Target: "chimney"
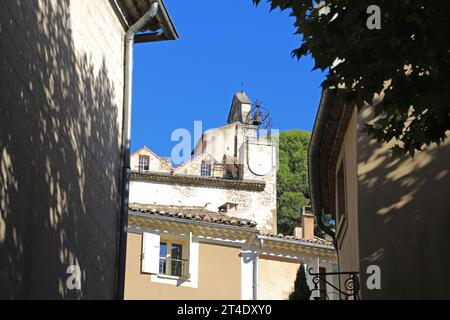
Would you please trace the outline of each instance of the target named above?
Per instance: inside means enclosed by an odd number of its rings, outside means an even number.
[[[314,240],[314,215],[310,214],[303,214],[302,217],[302,226],[303,234],[302,238],[306,240]]]
[[[295,239],[302,239],[303,237],[303,228],[301,227],[297,227],[294,229],[294,233],[293,235]]]
[[[314,226],[315,219],[314,215],[310,212],[309,207],[303,207],[302,218],[302,229],[303,233],[302,238],[306,240],[314,240],[314,230],[315,224]]]
[[[303,207],[302,210],[301,226],[302,227],[298,226],[294,229],[293,235],[295,239],[315,240],[314,239],[315,235],[314,234],[315,222],[315,218],[311,211],[311,207]]]

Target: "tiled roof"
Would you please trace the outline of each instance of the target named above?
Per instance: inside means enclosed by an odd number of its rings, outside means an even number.
[[[309,240],[292,236],[288,235],[284,235],[280,234],[276,235],[266,234],[262,234],[266,237],[277,239],[288,240],[295,241],[312,244],[323,245],[324,245],[332,247],[332,242],[315,236],[314,240]]]
[[[264,191],[266,185],[265,181],[244,180],[226,179],[220,178],[196,176],[192,175],[176,174],[153,172],[143,172],[133,171],[131,177],[131,181],[141,181],[165,183],[173,184],[190,185],[215,186],[230,189],[257,191]]]
[[[250,100],[246,94],[247,93],[241,92],[237,92],[239,93],[236,93],[235,97],[242,103],[248,104],[252,104],[251,100]]]
[[[182,220],[197,221],[241,227],[250,228],[255,228],[257,224],[254,221],[228,216],[214,212],[209,211],[204,208],[200,207],[174,206],[166,206],[146,204],[130,204],[129,208],[131,212],[143,213],[148,214],[149,217],[156,216],[168,217]]]

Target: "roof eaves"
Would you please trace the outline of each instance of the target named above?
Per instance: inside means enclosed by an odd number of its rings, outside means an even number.
[[[334,238],[334,231],[323,224],[321,218],[321,214],[330,214],[334,215],[333,205],[334,201],[334,193],[331,189],[334,185],[334,171],[333,166],[335,165],[351,116],[355,104],[349,100],[348,92],[344,89],[337,89],[333,87],[323,91],[311,138],[308,155],[308,172],[310,184],[310,192],[312,208],[314,213],[318,219],[319,227],[329,235]]]
[[[179,35],[170,16],[166,7],[163,0],[158,0],[157,1],[160,5],[161,10],[159,10],[157,17],[158,20],[163,29],[166,40],[175,40],[179,39]]]
[[[304,246],[319,249],[323,249],[335,251],[335,250],[332,244],[323,244],[315,243],[299,239],[287,239],[279,237],[270,236],[262,235],[258,235],[258,238],[268,241],[278,242],[283,243]]]
[[[129,210],[129,215],[143,218],[152,220],[179,223],[188,224],[206,227],[211,227],[225,229],[234,231],[245,232],[257,233],[258,231],[256,227],[229,225],[231,224],[225,224],[214,222],[205,221],[199,220],[194,220],[186,218],[180,218],[162,215],[152,214],[140,212]]]
[[[323,91],[319,107],[314,124],[314,127],[311,135],[311,139],[308,152],[308,169],[310,189],[311,205],[315,214],[321,213],[323,208],[321,184],[320,167],[321,149],[327,128],[331,111],[331,107],[335,99],[336,93],[336,89],[331,89],[331,88]]]
[[[162,32],[160,40],[177,40],[179,37],[175,27],[166,7],[163,0],[110,0],[120,12],[121,17],[126,20],[127,27],[129,27],[137,21],[149,11],[152,4],[156,2],[159,4],[159,8],[156,18],[151,20],[144,28],[141,32],[150,31],[156,32],[162,28]]]
[[[265,181],[251,180],[245,180],[229,179],[210,177],[206,177],[182,174],[175,174],[156,172],[146,172],[132,171],[131,176],[131,181],[143,181],[161,183],[169,183],[185,185],[213,186],[231,189],[257,191],[264,191],[266,186]]]

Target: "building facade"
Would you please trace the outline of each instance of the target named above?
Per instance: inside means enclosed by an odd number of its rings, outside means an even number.
[[[111,299],[115,297],[120,190],[124,91],[124,60],[125,36],[127,29],[149,10],[152,1],[106,0],[87,1],[83,0],[43,0],[29,1],[11,0],[0,2],[0,101],[0,298],[78,299],[82,298]],[[144,29],[157,30],[170,23],[163,2],[158,0],[160,6],[158,14]],[[67,285],[67,279],[76,268],[80,270],[81,290],[71,290]],[[163,30],[168,39],[172,37]]]
[[[237,93],[233,99],[227,126],[205,131],[193,150],[191,159],[172,169],[170,159],[159,157],[146,147],[142,148],[131,156],[132,167],[134,171],[130,189],[130,203],[151,204],[183,206],[206,207],[214,211],[220,210],[224,214],[256,221],[260,229],[267,233],[277,234],[276,207],[277,139],[267,135],[259,135],[259,128],[252,123],[250,118],[251,110],[251,103],[245,93]]]
[[[323,93],[310,148],[310,178],[313,208],[317,216],[321,212],[334,216],[337,224],[335,237],[341,272],[356,271],[360,276],[362,299],[401,299],[450,298],[450,278],[446,272],[450,265],[450,259],[446,253],[450,248],[450,237],[447,231],[450,224],[450,199],[444,195],[450,188],[449,170],[450,156],[450,138],[438,146],[430,146],[413,156],[392,157],[391,150],[395,142],[379,143],[368,138],[363,131],[364,125],[374,120],[372,108],[368,105],[358,112],[354,104],[346,102],[345,91],[328,89]],[[375,273],[379,274],[379,281],[369,277]]]
[[[258,134],[258,129],[249,116],[252,112],[252,103],[242,91],[233,98],[228,124],[216,129],[206,131],[194,149],[191,160],[175,168],[170,167],[170,159],[160,158],[145,146],[132,155],[133,172],[130,190],[130,204],[126,278],[126,299],[287,299],[293,290],[300,261],[306,264],[315,272],[336,271],[336,258],[334,249],[331,243],[314,236],[314,216],[303,215],[303,229],[297,229],[295,236],[278,235],[276,228],[276,193],[277,143],[275,138]],[[313,288],[312,278],[308,277],[309,285]],[[312,296],[321,296],[318,290]],[[328,298],[336,298],[332,292]],[[333,283],[338,279],[328,279]]]

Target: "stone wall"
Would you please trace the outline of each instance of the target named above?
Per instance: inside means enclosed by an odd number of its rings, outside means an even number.
[[[217,187],[208,187],[197,185],[180,185],[164,183],[133,181],[130,188],[130,203],[187,206],[206,206],[211,210],[217,211],[219,207],[227,203],[234,203],[238,205],[237,210],[227,213],[231,216],[252,220],[258,222],[258,229],[271,234],[277,234],[276,190],[277,174],[277,145],[275,140],[256,139],[256,132],[254,128],[249,128],[240,123],[236,123],[218,128],[209,130],[204,135],[205,145],[202,149],[198,143],[193,158],[185,163],[173,169],[173,174],[201,176],[202,161],[211,165],[211,178],[233,178],[239,180],[246,180],[263,181],[266,185],[264,191],[250,191]],[[151,171],[160,172],[169,172],[162,165],[155,154],[146,148],[142,148],[132,156],[132,166],[135,170],[140,154],[150,156]]]
[[[255,191],[231,189],[217,186],[185,185],[180,185],[169,183],[150,182],[138,181],[132,181],[130,188],[130,203],[149,204],[180,206],[194,206],[207,207],[209,210],[217,212],[219,207],[228,202],[238,204],[237,210],[227,213],[231,216],[252,220],[258,223],[258,229],[271,234],[276,234],[276,187],[272,182],[274,177],[267,176],[268,182],[264,191]]]
[[[130,163],[131,169],[135,171],[139,171],[139,160],[140,156],[145,156],[149,158],[149,171],[158,172],[171,172],[171,166],[170,159],[166,158],[161,158],[159,157],[146,147],[143,147],[131,155]]]

